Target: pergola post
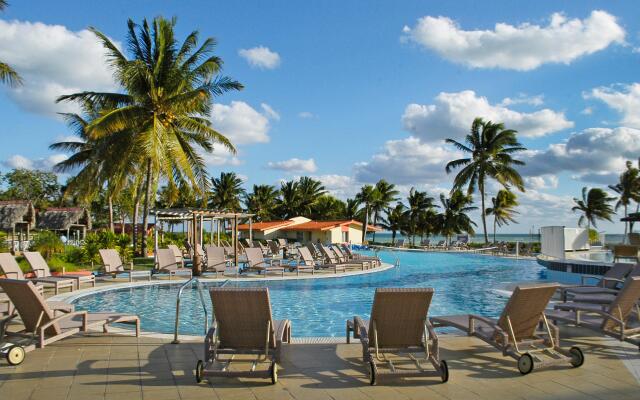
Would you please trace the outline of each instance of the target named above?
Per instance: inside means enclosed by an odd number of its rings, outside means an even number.
[[[249,221],[249,241],[251,242],[253,241],[252,228],[252,219],[250,216]]]
[[[217,241],[217,245],[219,248],[220,244],[220,224],[221,220],[219,219],[216,220],[216,225]]]
[[[234,252],[234,265],[238,274],[239,273],[238,256],[238,239],[237,230],[238,226],[237,221],[237,217],[238,216],[234,215],[233,220],[233,227],[232,236]]]
[[[154,268],[158,261],[157,259],[158,247],[158,219],[156,216],[155,220],[154,229]]]
[[[199,224],[200,224],[199,229],[200,227],[199,233],[200,231],[200,236],[199,241],[201,245],[204,241],[203,239],[204,221],[204,217],[201,213]]]
[[[213,236],[214,222],[214,218],[211,218],[210,223],[210,244],[213,245]]]
[[[196,229],[197,229],[198,217],[196,213],[192,213],[193,237],[193,275],[197,276],[201,276],[201,260],[200,253],[196,250],[199,245],[199,236]]]

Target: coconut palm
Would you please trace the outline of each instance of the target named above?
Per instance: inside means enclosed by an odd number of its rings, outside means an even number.
[[[474,227],[476,225],[467,214],[472,211],[477,210],[477,207],[471,206],[473,202],[471,195],[465,195],[460,189],[454,189],[448,198],[444,194],[440,194],[440,199],[442,206],[442,211],[435,218],[435,223],[440,234],[445,237],[448,246],[452,235],[466,232],[470,234],[474,234]]]
[[[454,145],[457,149],[470,154],[470,157],[451,161],[446,166],[446,172],[450,173],[453,169],[461,168],[454,180],[452,192],[467,185],[467,194],[471,196],[478,188],[481,198],[481,213],[485,242],[488,243],[488,236],[486,224],[485,202],[486,184],[488,178],[493,178],[505,188],[509,189],[511,184],[524,193],[524,181],[514,166],[522,166],[524,162],[514,159],[512,154],[526,150],[517,140],[517,131],[506,129],[502,123],[485,122],[482,118],[475,118],[472,124],[470,133],[465,137],[465,144],[449,138],[446,142]]]
[[[289,181],[281,182],[280,192],[280,196],[277,200],[278,208],[278,213],[281,218],[286,219],[297,216],[300,208],[301,201],[300,196],[300,192],[298,189],[298,181],[291,180]]]
[[[363,224],[362,239],[362,243],[366,243],[366,237],[371,209],[371,205],[377,200],[379,194],[376,191],[374,186],[370,185],[364,185],[358,194],[356,194],[355,199],[363,206]]]
[[[214,129],[209,122],[212,98],[228,91],[242,89],[241,84],[227,77],[218,75],[223,61],[212,54],[216,41],[209,37],[198,47],[198,31],[192,31],[180,45],[174,34],[176,21],[158,17],[150,23],[145,19],[141,25],[128,20],[127,47],[132,59],[127,58],[107,36],[94,28],[90,28],[106,50],[108,62],[113,67],[115,80],[123,89],[123,93],[109,93],[88,91],[59,97],[58,101],[75,101],[99,104],[110,111],[91,122],[87,127],[87,133],[92,138],[99,138],[122,132],[130,132],[136,160],[129,163],[131,169],[144,171],[144,194],[142,248],[145,253],[149,209],[152,203],[152,188],[162,177],[169,182],[188,183],[201,194],[207,189],[208,181],[204,161],[197,148],[210,153],[213,149],[213,143],[217,143],[235,153],[235,148],[225,136]]]
[[[419,224],[422,214],[434,208],[434,199],[427,194],[427,192],[421,192],[412,187],[407,198],[408,207],[405,211],[406,217],[405,231],[410,238],[413,245],[414,243],[415,237],[419,232]]]
[[[246,194],[244,201],[248,212],[255,214],[256,221],[269,221],[275,218],[275,213],[277,205],[276,200],[278,195],[278,191],[273,185],[254,185],[251,193]]]
[[[640,173],[639,169],[634,167],[631,161],[627,161],[626,166],[626,170],[620,175],[618,184],[612,185],[608,185],[610,189],[618,194],[618,200],[615,205],[615,209],[616,211],[622,206],[624,210],[624,216],[628,217],[628,207],[632,201],[640,204]],[[627,233],[628,223],[625,221],[625,238]]]
[[[383,218],[380,225],[386,230],[392,232],[392,241],[391,243],[393,247],[395,244],[396,233],[402,230],[405,223],[405,215],[406,207],[400,201],[392,208],[387,208],[386,213],[387,214],[386,218],[387,219]]]
[[[297,189],[299,193],[299,202],[297,214],[307,217],[310,217],[315,203],[318,198],[327,193],[321,182],[310,177],[304,176],[299,178]]]
[[[245,194],[245,190],[242,187],[243,181],[233,172],[221,172],[220,177],[211,179],[211,184],[212,188],[209,200],[209,207],[219,211],[232,212],[238,212],[242,209],[240,203],[241,197]]]
[[[14,70],[7,64],[1,61],[0,62],[0,82],[9,84],[11,86],[18,86],[22,84],[22,80],[18,73]],[[0,11],[6,8],[8,4],[6,0],[0,0]]]
[[[360,209],[360,202],[356,199],[352,199],[350,198],[346,200],[344,218],[351,220],[358,220],[362,219],[362,209]]]
[[[597,220],[604,220],[611,221],[611,217],[615,213],[612,207],[609,203],[615,199],[614,197],[610,197],[605,191],[599,188],[592,188],[582,187],[582,199],[574,198],[573,200],[576,205],[572,209],[573,212],[578,212],[582,214],[579,219],[578,224],[582,227],[586,220],[587,226],[587,231],[591,232],[591,225],[597,228]]]
[[[507,225],[511,222],[517,223],[514,218],[514,215],[519,213],[513,209],[518,205],[516,196],[513,192],[503,189],[498,191],[497,195],[492,198],[492,207],[486,209],[486,215],[494,215],[493,237],[493,241],[496,242],[496,236],[497,226],[502,227],[503,225]]]
[[[319,220],[336,220],[344,218],[346,206],[345,202],[329,194],[324,194],[316,199],[314,203],[311,218]]]
[[[376,194],[375,199],[371,205],[371,210],[373,213],[373,218],[372,220],[374,225],[378,223],[381,217],[383,211],[389,207],[391,203],[398,200],[399,191],[395,189],[395,185],[390,183],[383,179],[380,179],[375,186]],[[373,233],[373,240],[375,243],[375,230]]]

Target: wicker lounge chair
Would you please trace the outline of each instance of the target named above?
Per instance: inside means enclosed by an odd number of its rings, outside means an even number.
[[[359,253],[356,253],[351,250],[350,246],[345,244],[337,245],[342,251],[343,255],[347,257],[348,260],[355,260],[370,261],[373,267],[380,266],[382,262],[380,258],[376,256],[366,256]]]
[[[584,361],[584,356],[581,350],[577,347],[566,350],[560,347],[559,331],[557,327],[549,323],[544,314],[545,309],[557,288],[557,284],[531,284],[533,285],[517,286],[498,320],[475,315],[463,315],[436,317],[432,317],[431,321],[435,327],[454,327],[480,339],[502,351],[505,356],[510,356],[517,360],[518,368],[521,374],[528,374],[533,370],[535,365],[544,366],[562,363],[570,363],[574,368],[582,365]],[[539,325],[543,327],[543,331],[535,330]]]
[[[282,256],[281,252],[282,248],[279,245],[279,244],[272,240],[267,240],[267,244],[270,250],[271,257],[274,258],[282,258]]]
[[[323,245],[319,245],[320,249],[328,265],[338,264],[346,267],[350,267],[359,268],[363,271],[369,267],[369,262],[351,261],[346,261],[346,262],[339,260],[337,256],[332,249],[327,247]]]
[[[136,278],[141,278],[151,280],[151,270],[140,270],[134,271],[133,262],[130,262],[129,269],[127,270],[117,250],[113,249],[100,249],[99,253],[103,263],[103,271],[102,275],[108,275],[116,278],[120,275],[126,275],[131,283]]]
[[[640,299],[640,277],[628,277],[623,287],[613,301],[608,305],[580,303],[572,301],[555,305],[554,310],[546,312],[547,319],[564,322],[591,329],[633,344],[638,345],[640,350],[640,309],[637,303]]]
[[[210,246],[205,247],[206,256],[206,260],[205,267],[203,272],[211,272],[215,273],[217,278],[219,273],[225,274],[227,266],[230,266],[230,262],[225,256],[225,252],[222,247]]]
[[[613,294],[617,293],[624,282],[625,277],[631,273],[634,268],[633,264],[623,263],[616,263],[601,276],[587,275],[581,275],[581,286],[576,286],[562,287],[562,298],[564,302],[569,298],[576,295],[595,294]],[[587,283],[591,281],[591,286]]]
[[[44,277],[40,278],[31,278],[27,280],[38,283],[36,284],[42,294],[42,286],[47,287],[52,287],[56,296],[61,289],[69,288],[72,292],[74,289],[74,280],[65,278],[47,277],[49,278]],[[0,253],[0,268],[7,277],[19,280],[26,280],[23,273],[14,257],[9,253]]]
[[[277,381],[277,364],[280,360],[283,342],[291,343],[291,323],[287,320],[273,320],[268,288],[211,288],[210,293],[213,309],[213,323],[205,338],[204,360],[198,360],[196,368],[196,379],[199,384],[205,378],[214,376],[235,377],[259,377],[270,378],[274,385]],[[251,361],[251,367],[244,370],[230,370],[229,365],[237,354],[257,355],[255,360]],[[267,364],[267,369],[257,369],[260,364]],[[224,359],[219,356],[226,354],[231,356]]]
[[[24,326],[24,331],[17,333],[23,335],[31,335],[33,340],[37,341],[38,347],[45,347],[46,345],[79,332],[86,332],[89,328],[101,327],[106,334],[108,325],[116,323],[134,324],[136,331],[136,336],[139,336],[140,328],[139,316],[134,315],[115,313],[89,313],[85,311],[75,311],[56,316],[45,300],[38,292],[30,281],[7,279],[1,279],[0,285],[15,306]]]
[[[447,363],[439,358],[438,338],[427,318],[428,312],[434,291],[432,288],[404,288],[400,289],[388,288],[382,289],[378,288],[375,293],[370,320],[366,321],[357,316],[352,320],[363,349],[363,361],[368,364],[370,384],[373,385],[383,378],[390,377],[438,376],[446,383],[449,377]],[[430,363],[436,371],[428,371],[422,363]],[[422,360],[418,357],[415,353],[422,353]],[[408,355],[408,359],[401,356]]]
[[[352,259],[343,253],[339,246],[335,245],[331,245],[330,249],[334,252],[337,261],[343,263],[355,263],[362,264],[362,268],[365,269],[373,268],[375,265],[375,261],[370,259],[366,259],[360,258],[356,259]]]
[[[269,272],[273,272],[280,273],[281,276],[284,276],[284,268],[282,264],[282,260],[278,259],[264,259],[261,248],[246,248],[245,252],[247,259],[247,269],[250,271],[255,271],[259,273],[264,272],[265,277]]]
[[[182,264],[176,259],[174,251],[171,249],[158,249],[157,254],[157,271],[160,273],[168,273],[170,281],[175,275],[182,275],[180,274],[188,275],[189,279],[192,277],[192,270],[188,268],[181,267]]]
[[[176,262],[179,263],[181,268],[184,268],[187,264],[187,260],[185,260],[183,253],[178,246],[173,244],[169,244],[166,248],[171,250]]]
[[[43,278],[52,277],[50,269],[46,261],[42,256],[40,252],[24,252],[24,255],[34,274],[39,278]],[[64,273],[55,277],[74,280],[75,285],[75,289],[80,289],[80,284],[88,284],[92,287],[96,286],[95,277],[93,274],[84,275],[69,273]]]
[[[300,247],[298,250],[300,256],[300,260],[298,262],[299,266],[301,264],[308,266],[311,266],[318,269],[333,269],[334,273],[345,272],[346,268],[344,264],[335,263],[333,264],[327,264],[322,261],[315,259],[310,252],[308,248],[304,247]]]

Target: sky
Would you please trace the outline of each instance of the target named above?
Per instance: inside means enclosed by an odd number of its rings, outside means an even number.
[[[383,178],[397,185],[404,195],[413,186],[435,197],[450,190],[453,174],[446,175],[444,164],[462,155],[444,142],[445,137],[463,140],[474,117],[482,117],[518,131],[518,138],[528,150],[520,155],[527,191],[519,194],[518,223],[500,229],[505,233],[526,233],[546,225],[577,226],[578,216],[571,211],[573,197],[579,196],[583,186],[604,188],[616,182],[628,159],[637,162],[640,150],[640,9],[634,1],[443,2],[439,1],[338,1],[306,2],[256,1],[231,2],[211,1],[13,1],[0,16],[0,59],[14,67],[25,79],[22,87],[0,86],[0,173],[16,167],[48,169],[68,155],[48,150],[49,145],[72,134],[57,113],[77,110],[73,104],[55,104],[55,97],[84,90],[117,90],[100,44],[87,28],[93,26],[120,44],[125,40],[127,18],[138,22],[158,16],[177,17],[177,38],[184,39],[193,29],[218,41],[215,53],[224,60],[223,73],[241,82],[246,89],[215,98],[211,120],[215,128],[230,138],[239,151],[234,156],[220,148],[205,156],[211,176],[230,170],[242,176],[248,189],[254,184],[279,184],[280,180],[309,175],[320,179],[331,193],[343,199],[354,195],[362,185]],[[613,234],[623,232],[622,223],[599,223],[598,228]],[[500,188],[491,184],[489,198]]]

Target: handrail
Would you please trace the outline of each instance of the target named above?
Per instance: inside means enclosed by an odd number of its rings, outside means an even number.
[[[181,286],[178,292],[176,300],[176,313],[174,334],[174,338],[171,344],[176,344],[180,343],[179,338],[179,329],[180,307],[180,301],[183,291],[187,286],[192,287],[192,285],[195,281],[197,284],[198,292],[200,300],[205,316],[205,322],[204,333],[206,336],[208,329],[208,312],[204,298],[203,293],[203,286],[196,276],[191,278]]]

